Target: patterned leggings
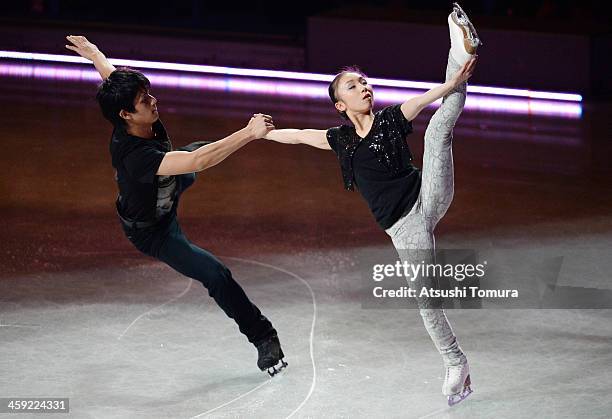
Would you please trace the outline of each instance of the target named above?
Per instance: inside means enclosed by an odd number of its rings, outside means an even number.
[[[454,181],[452,148],[453,128],[464,107],[466,96],[467,82],[464,82],[444,97],[441,106],[433,115],[426,130],[425,135],[421,190],[417,201],[409,213],[404,215],[386,231],[390,235],[401,260],[411,263],[432,263],[434,259],[435,240],[433,232],[437,224],[444,215],[452,202],[454,191]],[[433,298],[416,298],[425,327],[447,366],[461,364],[467,362],[442,308],[431,308],[437,305]],[[449,53],[446,75],[448,81],[460,67]],[[419,291],[424,286],[431,286],[430,280],[425,278],[417,278],[416,282],[409,285]]]

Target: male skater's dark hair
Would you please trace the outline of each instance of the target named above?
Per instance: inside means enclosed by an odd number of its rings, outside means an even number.
[[[351,66],[343,67],[336,75],[328,87],[328,92],[331,100],[334,105],[338,100],[336,96],[336,92],[338,85],[340,79],[344,74],[353,72],[362,75],[364,78],[368,76],[361,70],[360,66],[354,65]],[[344,112],[339,112],[344,119],[349,120],[348,115]]]
[[[116,126],[125,126],[125,120],[119,116],[121,109],[130,112],[135,112],[134,102],[139,93],[150,89],[150,81],[139,71],[127,68],[119,68],[111,73],[98,87],[96,98],[99,104],[104,117]]]

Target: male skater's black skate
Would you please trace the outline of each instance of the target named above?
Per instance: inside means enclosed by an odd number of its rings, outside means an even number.
[[[280,342],[276,334],[270,337],[256,346],[258,351],[258,359],[257,364],[261,371],[267,370],[268,373],[271,377],[275,375],[288,365],[284,360],[284,354],[281,347]]]

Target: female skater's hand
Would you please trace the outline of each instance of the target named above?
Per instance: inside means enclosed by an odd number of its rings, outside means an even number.
[[[477,55],[467,62],[453,75],[452,80],[455,87],[468,80],[472,75],[474,71],[477,60]]]
[[[271,116],[263,114],[254,114],[248,123],[247,127],[251,132],[252,136],[256,139],[262,138],[269,132],[274,129],[273,121]]]
[[[87,40],[84,36],[76,36],[70,35],[65,38],[73,45],[66,45],[66,48],[71,50],[75,52],[79,55],[94,62],[94,59],[102,54],[96,45]]]

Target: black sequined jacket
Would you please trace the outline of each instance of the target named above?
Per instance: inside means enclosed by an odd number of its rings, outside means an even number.
[[[358,136],[353,126],[343,125],[329,129],[326,134],[328,142],[337,155],[340,163],[345,190],[354,190],[354,176],[352,163],[354,154],[361,141],[366,141],[367,147],[377,156],[379,161],[393,174],[397,174],[407,162],[401,160],[401,149],[405,148],[412,162],[412,157],[405,137],[413,131],[412,122],[406,119],[401,110],[400,104],[387,107],[375,113],[374,122],[368,135],[364,138]]]

